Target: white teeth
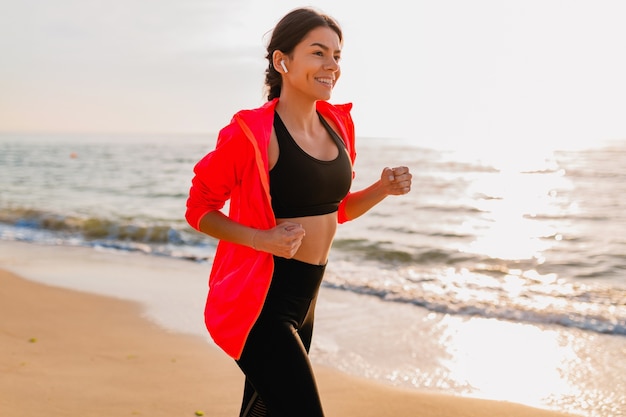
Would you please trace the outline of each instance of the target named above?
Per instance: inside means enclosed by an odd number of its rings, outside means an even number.
[[[333,80],[328,78],[318,78],[317,80],[322,83],[333,86],[332,85],[333,83]]]

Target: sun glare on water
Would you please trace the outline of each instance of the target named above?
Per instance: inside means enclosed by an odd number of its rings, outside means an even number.
[[[444,337],[450,358],[448,363],[449,377],[458,383],[470,386],[476,391],[468,394],[478,397],[493,399],[505,398],[522,403],[535,406],[544,406],[547,393],[557,397],[571,393],[573,389],[562,374],[568,363],[576,360],[576,356],[569,344],[563,342],[558,332],[540,329],[530,325],[522,325],[494,320],[477,319],[461,320],[457,317],[447,316],[440,325],[447,329]]]
[[[575,203],[567,200],[562,194],[573,186],[566,176],[566,172],[558,166],[552,151],[536,152],[524,155],[500,153],[488,159],[482,155],[481,163],[493,167],[495,171],[481,172],[468,179],[470,183],[467,194],[475,208],[482,214],[463,223],[463,229],[476,237],[473,241],[460,250],[494,259],[513,260],[525,260],[534,259],[541,264],[542,254],[560,241],[565,227],[569,229],[572,225],[562,223],[564,215],[576,210]]]

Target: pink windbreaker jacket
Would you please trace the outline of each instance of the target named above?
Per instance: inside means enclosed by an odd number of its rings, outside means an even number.
[[[199,222],[208,212],[222,209],[229,199],[229,217],[233,220],[247,226],[259,229],[269,229],[277,225],[271,206],[269,184],[268,145],[273,124],[274,112],[278,99],[274,99],[257,109],[240,111],[233,116],[231,123],[220,131],[215,149],[202,158],[194,167],[194,175],[187,202],[186,219],[191,226],[199,231]],[[209,290],[205,310],[205,322],[208,330],[215,343],[234,359],[239,359],[249,333],[262,309],[273,272],[273,256],[269,253],[257,251],[246,246],[219,241],[209,279]],[[317,104],[318,112],[334,123],[346,146],[353,164],[356,156],[354,126],[350,113],[353,104],[334,105],[320,100]],[[339,206],[338,221],[342,223],[348,220],[345,213],[346,197]]]

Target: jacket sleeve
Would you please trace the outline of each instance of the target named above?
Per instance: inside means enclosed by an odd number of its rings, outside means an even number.
[[[190,226],[198,230],[202,218],[209,212],[222,209],[229,198],[233,189],[241,182],[242,163],[247,148],[235,126],[231,124],[220,131],[215,149],[203,157],[195,166],[187,201],[185,217]]]

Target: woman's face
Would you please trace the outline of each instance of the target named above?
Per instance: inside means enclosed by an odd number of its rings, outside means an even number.
[[[331,29],[327,27],[319,27],[309,32],[295,48],[290,57],[286,57],[285,62],[289,72],[283,76],[283,84],[295,89],[301,93],[310,96],[315,100],[326,100],[330,99],[333,88],[341,74],[339,63],[341,54],[341,45],[338,35]]]

